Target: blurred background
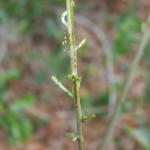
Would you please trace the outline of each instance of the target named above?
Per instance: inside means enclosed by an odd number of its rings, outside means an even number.
[[[66,75],[70,73],[70,64],[67,43],[64,47],[62,43],[66,29],[61,22],[61,14],[65,9],[65,0],[0,0],[0,150],[77,150],[76,142],[72,142],[69,138],[65,136],[67,131],[72,131],[76,132],[76,124],[75,115],[73,109],[73,103],[50,79],[51,75],[56,75],[66,87],[70,88],[71,84],[67,80]],[[114,101],[110,102],[111,96],[117,96],[118,99],[124,86],[124,82],[128,74],[130,65],[138,49],[141,38],[141,25],[147,18],[150,8],[150,0],[95,0],[89,1],[83,0],[81,1],[75,0],[75,19],[76,41],[78,44],[82,38],[86,38],[88,43],[79,50],[79,61],[78,66],[80,75],[82,75],[81,99],[83,110],[89,109],[96,114],[97,118],[84,125],[84,131],[87,150],[97,150],[102,139],[109,119],[109,113],[113,107]],[[138,68],[120,116],[115,131],[115,150],[150,150],[150,68],[150,44],[148,44],[145,51],[143,58]]]

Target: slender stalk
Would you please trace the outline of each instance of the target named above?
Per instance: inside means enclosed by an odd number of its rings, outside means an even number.
[[[80,100],[79,87],[80,89],[80,82],[76,79],[78,78],[77,65],[77,51],[75,43],[75,39],[74,26],[74,9],[73,11],[74,4],[73,0],[66,0],[67,8],[67,27],[69,36],[70,48],[70,54],[71,68],[71,72],[72,78],[75,78],[71,81],[73,81],[73,87],[74,105],[76,113],[77,127],[77,133],[79,137],[78,140],[78,144],[79,150],[84,150],[84,139],[83,135],[82,118],[82,114]]]
[[[64,86],[63,85],[55,76],[52,76],[51,78],[54,82],[57,86],[58,84],[58,87],[68,95],[68,96],[73,97],[72,93]]]
[[[100,147],[100,150],[105,150],[107,144],[109,140],[109,136],[113,134],[113,130],[117,121],[118,116],[125,100],[131,84],[137,68],[141,58],[144,52],[146,46],[150,37],[150,32],[148,26],[149,25],[146,25],[144,31],[143,37],[139,48],[137,52],[137,54],[136,54],[131,67],[126,83],[122,93],[121,97],[116,106],[116,109],[112,116],[109,124],[106,130],[106,131],[103,142]],[[149,23],[150,22],[150,18],[149,16],[147,23]]]

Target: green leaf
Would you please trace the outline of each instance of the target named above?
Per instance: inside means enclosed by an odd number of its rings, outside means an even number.
[[[92,113],[88,110],[87,109],[83,115],[82,120],[82,122],[87,123],[89,121],[93,120],[96,116],[96,115]]]
[[[141,144],[141,146],[147,150],[149,150],[150,148],[150,131],[147,129],[143,127],[140,128],[132,129],[129,130],[129,134],[140,144]]]
[[[5,128],[7,132],[8,136],[7,135],[8,141],[12,144],[17,144],[21,143],[25,140],[32,134],[33,128],[32,123],[25,115],[21,114],[16,115],[10,112],[8,115],[4,118],[3,125]]]
[[[27,138],[32,134],[33,130],[32,122],[28,119],[28,117],[22,115],[21,118],[20,126],[20,130],[22,135],[22,139],[25,140],[27,139],[25,138]]]
[[[78,139],[78,135],[72,132],[68,132],[67,131],[66,136],[72,139],[72,141],[76,141]]]
[[[3,85],[7,83],[9,81],[14,80],[20,77],[21,74],[19,70],[14,68],[15,69],[11,69],[4,72],[0,74],[0,84]]]
[[[21,135],[19,122],[15,116],[11,114],[9,114],[8,116],[7,114],[6,122],[7,126],[6,126],[9,137],[8,135],[8,141],[12,144],[21,143],[22,141],[22,135]]]
[[[32,95],[26,95],[20,98],[20,99],[15,101],[15,102],[10,105],[10,109],[12,112],[16,112],[21,111],[34,105],[35,103],[35,97]]]
[[[141,22],[139,18],[135,16],[129,16],[125,17],[121,16],[117,19],[116,24],[116,34],[113,44],[114,42],[113,47],[113,51],[115,52],[116,56],[119,55],[123,55],[128,53],[131,48],[132,43],[134,42],[136,38],[135,37],[135,33],[139,32],[141,28]]]

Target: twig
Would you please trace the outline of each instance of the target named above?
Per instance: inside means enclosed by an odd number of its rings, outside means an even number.
[[[116,109],[111,118],[110,123],[109,123],[107,128],[106,131],[103,142],[100,146],[100,150],[105,150],[105,148],[109,139],[109,137],[114,129],[115,125],[117,121],[118,116],[123,105],[123,104],[125,101],[127,94],[128,91],[133,79],[137,68],[141,58],[144,52],[146,46],[150,37],[150,31],[148,25],[146,24],[145,28],[144,26],[144,31],[142,40],[139,48],[136,54],[131,67],[127,80],[125,83],[126,83],[124,88],[120,99],[117,104]],[[148,24],[150,21],[150,15],[147,22]]]
[[[77,133],[68,132],[66,135],[70,137],[73,141],[78,140],[78,144],[79,150],[83,150],[85,149],[83,133],[83,120],[82,116],[85,116],[83,115],[82,115],[80,99],[80,95],[79,90],[80,88],[81,78],[82,77],[78,76],[77,63],[77,50],[81,48],[85,42],[87,40],[83,39],[76,47],[75,39],[74,26],[74,5],[75,5],[73,0],[66,0],[67,11],[64,12],[61,17],[62,22],[66,27],[68,32],[70,49],[70,56],[71,70],[71,74],[68,75],[68,77],[72,82],[72,93],[64,87],[58,79],[54,76],[52,76],[52,80],[66,93],[74,99],[74,106],[76,114],[77,128]],[[67,22],[65,18],[65,17],[67,17]]]
[[[60,81],[54,76],[51,77],[51,78],[54,82],[57,86],[58,85],[60,89],[68,95],[73,98],[73,94],[65,87],[64,87]]]
[[[80,81],[78,76],[77,67],[77,51],[75,43],[74,25],[74,9],[73,11],[74,4],[73,0],[67,0],[67,26],[69,37],[70,47],[70,51],[71,67],[71,72],[73,84],[74,103],[75,107],[76,114],[77,126],[77,133],[79,138],[78,139],[78,144],[79,150],[84,150],[84,139],[83,135],[82,118],[82,114],[80,100],[79,91],[80,85]]]

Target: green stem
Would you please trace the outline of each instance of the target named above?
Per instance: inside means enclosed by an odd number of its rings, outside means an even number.
[[[77,66],[77,51],[75,43],[75,39],[74,26],[74,12],[73,8],[74,4],[73,0],[66,0],[67,8],[67,27],[69,36],[70,48],[70,54],[71,68],[71,72],[72,76],[77,77],[78,77]],[[77,127],[77,133],[79,137],[78,140],[78,144],[79,150],[84,150],[84,139],[83,135],[82,120],[82,114],[80,100],[79,87],[80,89],[80,83],[77,79],[73,80],[73,89],[74,101],[74,105],[76,113]]]
[[[117,121],[118,116],[123,105],[123,104],[125,101],[127,94],[132,83],[133,78],[135,74],[137,68],[141,58],[144,52],[146,46],[150,37],[150,32],[148,28],[148,26],[146,26],[145,29],[144,33],[139,49],[136,54],[131,67],[128,78],[127,79],[125,86],[120,99],[117,104],[115,111],[112,116],[109,124],[106,130],[106,131],[103,142],[100,147],[100,150],[105,150],[108,140],[109,142],[109,137],[113,132],[115,125]],[[148,23],[150,19],[149,17],[148,21]]]
[[[51,78],[54,82],[57,86],[58,84],[58,87],[68,95],[73,98],[73,94],[64,86],[63,85],[55,76],[52,76]]]

